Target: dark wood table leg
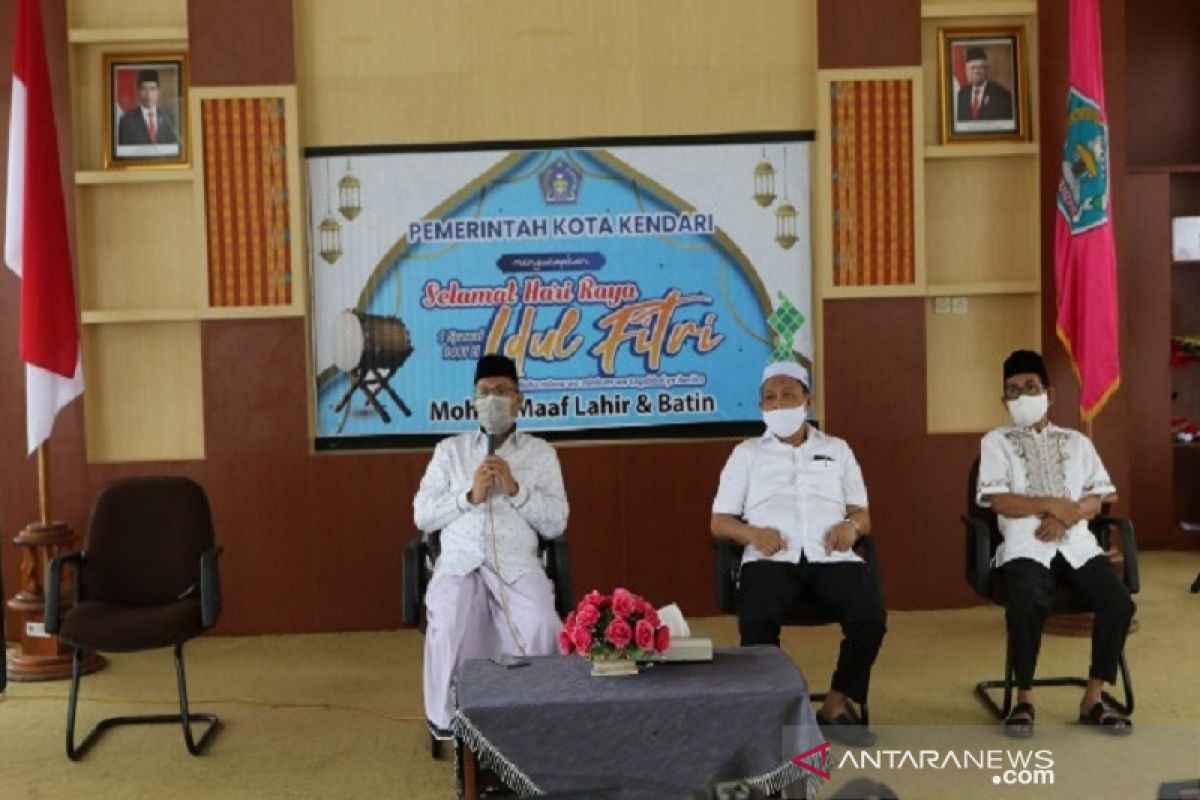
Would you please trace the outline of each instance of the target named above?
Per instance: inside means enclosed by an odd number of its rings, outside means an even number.
[[[471,748],[464,742],[460,740],[461,752],[462,778],[464,790],[464,799],[469,800],[479,800],[479,770],[478,763]]]

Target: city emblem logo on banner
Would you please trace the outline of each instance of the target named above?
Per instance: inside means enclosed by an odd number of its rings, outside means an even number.
[[[545,203],[550,205],[573,204],[577,202],[582,175],[579,169],[564,159],[560,158],[540,173],[539,180]]]
[[[1108,222],[1108,185],[1109,163],[1107,127],[1098,103],[1072,87],[1068,97],[1068,112],[1060,181],[1058,189],[1057,205],[1075,235]]]

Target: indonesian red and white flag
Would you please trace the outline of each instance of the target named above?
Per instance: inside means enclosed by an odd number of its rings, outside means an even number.
[[[52,99],[38,0],[18,0],[7,174],[5,262],[21,279],[20,354],[26,364],[27,442],[30,453],[50,436],[57,413],[83,391],[79,329]]]

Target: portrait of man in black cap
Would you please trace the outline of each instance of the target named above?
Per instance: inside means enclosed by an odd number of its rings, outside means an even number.
[[[147,145],[171,145],[170,154],[175,154],[178,150],[179,138],[173,117],[160,106],[160,70],[156,68],[142,68],[137,70],[138,105],[122,112],[117,129],[117,147]]]
[[[965,123],[980,122],[1011,121],[1015,127],[1013,97],[1009,89],[989,77],[988,53],[984,47],[977,45],[966,46],[965,61],[966,83],[958,89],[956,101],[955,125],[959,126]]]

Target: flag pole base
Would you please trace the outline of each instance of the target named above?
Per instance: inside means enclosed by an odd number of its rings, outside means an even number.
[[[22,550],[19,565],[20,589],[6,604],[15,614],[18,623],[19,647],[8,659],[7,668],[8,678],[13,681],[44,681],[66,679],[72,675],[72,650],[60,642],[59,637],[45,632],[45,588],[43,583],[48,565],[53,558],[72,551],[75,539],[72,529],[63,522],[30,523],[12,541]],[[52,587],[53,591],[59,591],[64,611],[70,607],[74,596],[74,574],[66,574],[60,587]],[[82,666],[84,672],[95,672],[107,663],[103,656],[93,653],[85,657]]]

